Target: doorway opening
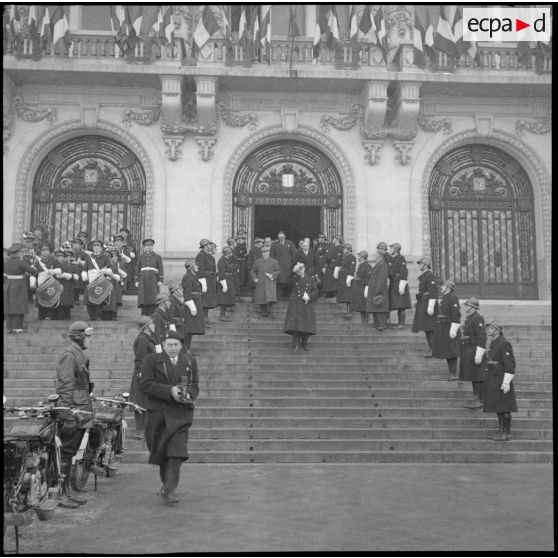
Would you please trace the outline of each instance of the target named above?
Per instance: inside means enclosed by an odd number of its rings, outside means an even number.
[[[279,231],[284,230],[287,239],[293,241],[297,247],[299,240],[308,237],[313,241],[321,231],[321,208],[317,206],[254,205],[254,235],[263,238],[268,236],[275,240]]]

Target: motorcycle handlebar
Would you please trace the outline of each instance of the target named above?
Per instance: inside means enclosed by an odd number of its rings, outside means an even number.
[[[43,406],[36,407],[4,407],[3,412],[30,412],[34,411],[43,412],[64,411],[69,411],[73,414],[81,413],[84,414],[94,414],[91,412],[75,408],[65,407]]]
[[[132,407],[136,411],[141,413],[146,412],[144,408],[132,402],[127,401],[118,399],[114,399],[106,398],[102,397],[92,396],[92,401],[99,401],[113,403],[119,405],[126,405]]]

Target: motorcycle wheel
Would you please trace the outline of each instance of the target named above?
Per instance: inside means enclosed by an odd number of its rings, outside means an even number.
[[[72,466],[70,472],[70,484],[73,489],[79,491],[83,491],[86,485],[91,471],[91,467],[94,459],[94,454],[92,448],[88,445],[85,450],[83,459],[75,462]]]

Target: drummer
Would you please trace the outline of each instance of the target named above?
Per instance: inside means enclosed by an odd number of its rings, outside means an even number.
[[[63,288],[52,276],[63,273],[58,265],[54,256],[51,251],[51,247],[47,242],[41,243],[40,254],[36,261],[36,268],[38,272],[37,287],[38,287],[36,300],[38,308],[38,320],[49,320],[53,319],[54,310],[58,303]],[[59,286],[59,292],[52,296],[48,296],[48,293],[43,293],[44,288],[47,281]]]
[[[103,307],[108,299],[112,290],[112,283],[104,276],[112,276],[113,272],[111,268],[109,254],[103,251],[103,241],[96,239],[92,241],[92,253],[86,257],[85,267],[82,273],[82,280],[88,283],[84,293],[84,302],[87,306],[87,312],[91,321],[102,319],[102,315]],[[99,294],[97,292],[100,286],[101,290]],[[91,286],[95,280],[95,287]]]

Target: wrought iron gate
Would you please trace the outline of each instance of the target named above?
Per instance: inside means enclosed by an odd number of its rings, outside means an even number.
[[[525,172],[518,163],[503,151],[493,147],[481,145],[470,145],[455,149],[437,163],[430,180],[430,218],[432,253],[434,272],[443,279],[450,278],[456,282],[456,289],[460,296],[475,295],[484,298],[506,299],[510,298],[537,299],[535,231],[532,187]]]

